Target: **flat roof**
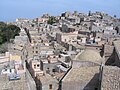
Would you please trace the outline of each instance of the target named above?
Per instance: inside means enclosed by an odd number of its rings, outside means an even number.
[[[25,74],[20,75],[21,79],[19,80],[17,80],[9,81],[9,79],[7,75],[1,75],[0,78],[0,87],[2,90],[6,89],[5,90],[9,89],[12,90],[28,90],[29,88],[27,84],[27,82],[25,78]]]

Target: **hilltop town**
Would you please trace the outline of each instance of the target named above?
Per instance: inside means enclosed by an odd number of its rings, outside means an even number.
[[[10,40],[8,47],[8,51],[3,54],[0,54],[0,69],[1,73],[0,78],[0,90],[120,90],[120,19],[115,16],[117,15],[111,16],[102,12],[90,12],[87,14],[75,11],[73,12],[65,12],[58,16],[52,16],[48,14],[44,14],[40,17],[32,19],[21,18],[17,18],[15,22],[9,22],[5,23],[15,25],[20,28],[20,32],[18,36],[15,36],[15,38]]]

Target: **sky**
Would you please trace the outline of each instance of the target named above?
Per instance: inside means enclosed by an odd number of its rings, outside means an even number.
[[[76,11],[84,13],[88,13],[89,11],[93,12],[97,11],[101,11],[107,13],[111,15],[117,15],[117,17],[120,17],[120,0],[0,0],[0,21],[15,21],[16,18],[34,18],[39,17],[43,14],[48,13],[51,15],[59,15],[64,12],[67,11],[72,11],[70,12]]]

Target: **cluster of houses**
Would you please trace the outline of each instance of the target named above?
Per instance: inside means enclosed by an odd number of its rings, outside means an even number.
[[[87,14],[75,12],[67,12],[63,13],[59,16],[50,16],[49,14],[45,14],[41,17],[33,19],[27,19],[19,18],[14,22],[10,23],[16,25],[21,29],[19,36],[16,36],[14,40],[11,40],[8,51],[5,57],[7,59],[8,63],[1,72],[2,76],[6,75],[6,73],[10,80],[16,77],[13,81],[17,79],[21,80],[23,75],[26,81],[28,88],[26,89],[9,89],[12,90],[120,90],[120,83],[119,81],[120,77],[119,72],[120,74],[120,19],[115,17],[110,16],[102,12],[96,12],[94,13],[90,12]],[[53,23],[48,23],[49,20],[54,20]],[[10,73],[15,73],[14,77],[10,75],[14,75]],[[11,69],[10,70],[6,72],[7,69]]]

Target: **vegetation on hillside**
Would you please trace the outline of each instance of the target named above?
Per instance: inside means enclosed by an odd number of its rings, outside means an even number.
[[[15,38],[15,36],[19,35],[20,29],[20,28],[14,25],[8,25],[3,22],[0,22],[0,45],[6,42],[7,42],[11,41],[9,40]]]

